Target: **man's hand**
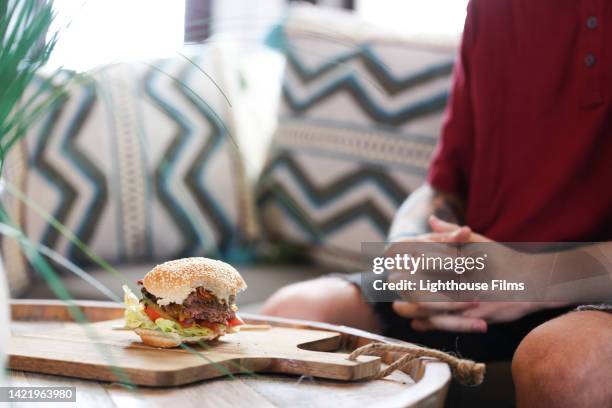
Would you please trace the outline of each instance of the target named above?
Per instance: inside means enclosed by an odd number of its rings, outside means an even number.
[[[482,319],[489,323],[503,323],[517,320],[528,314],[544,309],[556,307],[561,307],[566,305],[566,303],[558,302],[481,302],[478,307],[466,311],[462,313],[462,317]]]
[[[434,215],[430,215],[427,219],[431,232],[424,232],[420,234],[410,235],[398,234],[398,238],[392,240],[396,243],[409,243],[426,242],[449,243],[485,242],[490,240],[473,232],[469,226],[462,226],[449,222],[444,221]]]
[[[479,302],[417,302],[395,301],[393,305],[394,311],[401,316],[412,320],[411,326],[416,330],[422,331],[433,330],[439,330],[465,332],[486,332],[487,322],[477,317],[463,316],[459,313],[478,307]],[[415,242],[461,243],[474,242],[486,242],[486,238],[474,233],[469,227],[443,221],[434,216],[430,216],[428,221],[433,232],[404,238],[398,242]]]
[[[513,321],[538,310],[554,307],[562,307],[563,303],[519,302],[417,302],[395,301],[392,308],[401,316],[412,319],[411,325],[414,330],[422,331],[437,330],[460,332],[486,332],[489,323],[499,323]],[[474,232],[468,227],[443,221],[434,216],[430,216],[429,222],[433,232],[408,239],[402,240],[402,242],[446,242],[451,243],[494,242],[488,238]]]
[[[429,217],[429,223],[433,232],[432,234],[454,234],[461,240],[453,241],[446,241],[449,242],[469,243],[480,242],[495,242],[490,239],[474,232],[467,226],[462,226],[449,222],[444,221],[433,215]],[[458,230],[469,231],[469,234],[463,234],[459,235]]]
[[[421,331],[438,330],[458,332],[486,332],[487,328],[487,323],[483,318],[463,316],[462,312],[473,310],[479,306],[479,302],[417,302],[395,301],[393,304],[394,311],[399,315],[406,318],[412,319],[411,326],[414,330]]]

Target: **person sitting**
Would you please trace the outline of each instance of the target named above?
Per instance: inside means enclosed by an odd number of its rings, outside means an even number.
[[[485,240],[501,242],[602,242],[603,250],[612,255],[612,189],[609,185],[612,174],[612,83],[609,74],[612,63],[612,29],[612,4],[603,1],[515,0],[472,0],[469,5],[462,41],[453,75],[453,84],[440,140],[432,159],[426,184],[411,194],[395,214],[387,241],[392,242],[469,242]],[[420,302],[366,303],[369,294],[357,275],[344,278],[335,276],[290,285],[278,291],[263,305],[263,314],[348,325],[440,349],[459,351],[462,356],[482,361],[511,360],[518,407],[612,407],[612,386],[603,379],[612,378],[612,308],[608,305],[583,307],[574,312],[575,305],[543,302]],[[580,303],[592,303],[595,299],[583,298]]]

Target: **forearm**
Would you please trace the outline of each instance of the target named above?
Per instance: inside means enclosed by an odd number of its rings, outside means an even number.
[[[398,210],[392,222],[388,238],[389,241],[395,241],[403,237],[417,235],[432,232],[428,220],[430,216],[434,215],[443,220],[459,224],[463,222],[463,205],[460,199],[453,195],[432,188],[429,184],[425,184],[412,193],[404,202]]]
[[[552,265],[549,281],[546,292],[547,298],[564,301],[571,304],[603,302],[612,303],[612,242],[608,241],[578,247],[541,255],[545,260],[544,264]]]
[[[566,305],[605,302],[612,302],[612,242],[604,242],[577,246],[573,243],[556,243],[557,250],[533,251],[534,243],[515,243],[510,246],[498,242],[480,243],[476,242],[463,246],[463,255],[470,256],[483,253],[488,256],[486,269],[473,277],[475,281],[505,280],[524,283],[526,289],[514,300],[562,303]],[[500,300],[509,300],[504,292],[500,292]]]

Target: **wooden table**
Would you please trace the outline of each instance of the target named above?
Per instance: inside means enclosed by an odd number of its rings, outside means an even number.
[[[9,371],[9,383],[14,386],[72,386],[77,388],[77,403],[62,403],[61,407],[143,407],[184,408],[193,406],[204,407],[273,407],[277,406],[304,407],[328,406],[341,407],[361,406],[410,407],[443,407],[450,379],[450,371],[447,365],[436,361],[422,359],[417,361],[402,372],[397,372],[383,380],[354,382],[344,382],[302,377],[278,375],[239,376],[233,379],[221,378],[179,387],[165,388],[140,387],[135,390],[128,389],[123,385],[17,371]],[[16,332],[40,331],[58,328],[70,321],[70,315],[63,303],[55,301],[38,301],[27,300],[11,302],[13,320],[10,331]],[[273,325],[334,331],[342,334],[342,350],[348,351],[373,341],[382,341],[398,343],[398,341],[351,328],[320,323],[308,322],[251,315],[242,315],[248,323],[269,323]],[[115,304],[107,302],[77,302],[90,321],[104,321],[122,316],[123,309]],[[395,352],[383,356],[383,361],[388,362],[396,358]],[[27,406],[24,402],[18,406]]]

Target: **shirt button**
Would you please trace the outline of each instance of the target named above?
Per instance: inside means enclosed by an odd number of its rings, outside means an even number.
[[[596,61],[596,59],[594,55],[592,54],[587,54],[585,58],[584,57],[584,62],[587,67],[592,67],[595,65]]]
[[[591,30],[595,29],[598,25],[598,21],[597,17],[593,16],[591,16],[587,18],[586,23],[587,28]]]

